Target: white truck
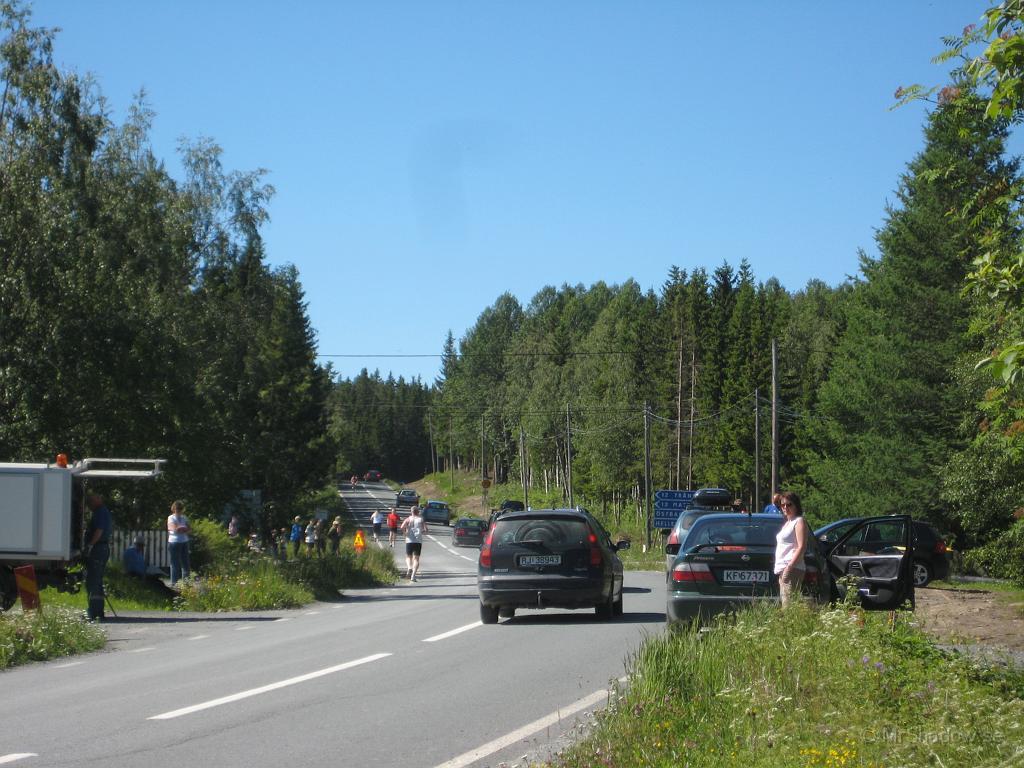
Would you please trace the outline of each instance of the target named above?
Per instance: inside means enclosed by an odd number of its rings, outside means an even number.
[[[69,464],[60,457],[54,464],[0,463],[0,610],[8,610],[18,598],[13,568],[30,564],[34,566],[40,587],[50,585],[73,591],[78,588],[77,579],[68,569],[80,562],[86,519],[84,508],[85,487],[89,480],[138,480],[159,477],[166,461],[161,459],[108,459],[88,458]]]

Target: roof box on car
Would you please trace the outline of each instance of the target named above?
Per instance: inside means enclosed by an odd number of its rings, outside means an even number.
[[[705,488],[696,491],[692,503],[692,507],[713,508],[718,508],[727,507],[731,509],[733,505],[733,496],[727,489],[719,488]]]

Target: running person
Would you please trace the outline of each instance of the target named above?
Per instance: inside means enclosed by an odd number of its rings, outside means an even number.
[[[379,542],[379,537],[381,532],[381,528],[385,518],[382,508],[378,508],[374,512],[371,518],[374,542]]]
[[[402,522],[401,529],[406,533],[406,552],[407,576],[411,581],[416,582],[419,569],[423,535],[429,532],[425,521],[419,513],[419,506],[413,506],[408,517]]]
[[[400,519],[394,507],[391,507],[387,518],[387,526],[389,530],[389,543],[391,548],[394,548],[398,529],[400,523]]]

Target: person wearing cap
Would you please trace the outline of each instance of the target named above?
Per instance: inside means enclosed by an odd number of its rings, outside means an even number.
[[[141,535],[135,537],[132,546],[125,549],[122,560],[124,569],[127,574],[132,576],[145,577],[147,569],[144,550],[145,542]]]
[[[298,559],[301,544],[303,540],[304,532],[304,527],[299,516],[295,516],[291,527],[290,540],[292,542],[293,552],[293,557]]]
[[[330,553],[333,555],[338,555],[340,550],[340,543],[342,534],[341,525],[341,517],[339,516],[334,519],[330,528],[327,533],[327,537],[330,543]]]

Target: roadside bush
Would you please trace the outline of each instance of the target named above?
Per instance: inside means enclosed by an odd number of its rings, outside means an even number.
[[[38,661],[96,650],[103,647],[106,638],[102,629],[96,624],[85,620],[80,612],[63,607],[44,607],[42,612],[31,611],[27,613],[0,612],[0,669],[32,661]]]
[[[191,533],[190,538],[190,558],[192,569],[195,573],[212,574],[222,574],[229,573],[237,568],[238,561],[247,559],[248,552],[243,540],[229,537],[225,528],[214,521],[203,519],[190,520]]]
[[[381,550],[374,546],[366,547],[360,556],[346,541],[341,547],[338,555],[326,555],[322,557],[302,557],[278,564],[282,573],[289,581],[305,586],[320,600],[337,599],[345,588],[358,588],[394,583],[398,576],[390,549]]]
[[[1017,586],[1024,587],[1024,520],[1019,520],[1009,529],[987,544],[964,553],[964,565],[968,570],[987,576],[1012,580]]]
[[[296,608],[312,601],[315,597],[307,587],[288,578],[274,561],[265,559],[245,566],[232,573],[214,573],[208,576],[180,582],[180,595],[175,600],[175,607],[179,610],[213,612],[240,610],[262,610]]]

